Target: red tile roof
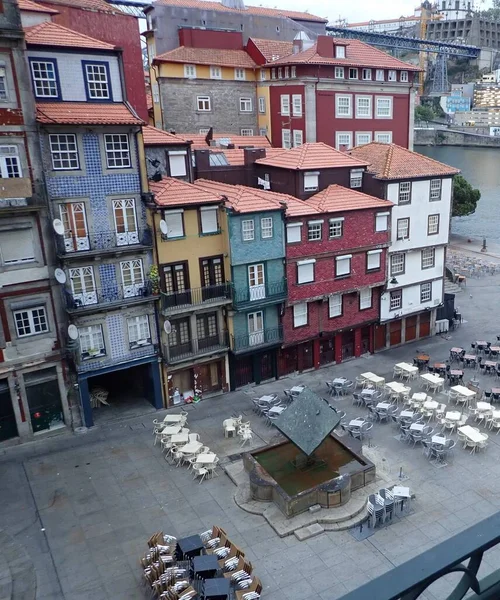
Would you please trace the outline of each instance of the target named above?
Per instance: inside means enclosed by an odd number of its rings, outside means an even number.
[[[103,50],[114,50],[115,46],[111,44],[95,39],[62,26],[53,22],[47,21],[34,26],[25,28],[26,43],[29,45],[54,46],[92,49]]]
[[[293,42],[289,41],[280,41],[256,38],[251,37],[251,40],[261,53],[267,62],[270,62],[286,56],[292,53],[293,49]]]
[[[256,147],[271,148],[271,144],[266,136],[242,136],[237,134],[225,133],[217,133],[213,132],[213,140],[217,141],[221,140],[235,145],[236,148],[243,147]],[[183,138],[184,140],[193,142],[192,147],[194,149],[206,149],[209,145],[206,142],[206,134],[186,133],[177,133],[176,135]],[[209,146],[213,149],[217,148],[224,149],[219,145],[215,146]]]
[[[347,46],[345,59],[321,56],[317,51],[317,42],[308,49],[295,54],[291,54],[272,63],[273,65],[313,64],[318,65],[332,65],[398,69],[410,71],[419,71],[419,68],[390,56],[381,50],[375,48],[358,40],[351,39],[347,40],[344,39],[336,40],[332,38],[333,42],[338,41]]]
[[[188,64],[209,65],[244,68],[255,68],[256,64],[247,52],[243,50],[225,49],[216,49],[196,48],[181,46],[170,51],[164,53],[155,57],[153,63],[164,62],[186,63]]]
[[[144,144],[148,146],[157,145],[182,145],[186,146],[188,144],[182,138],[171,133],[157,128],[152,126],[146,126],[142,128],[143,134]]]
[[[203,0],[158,0],[152,4],[156,4],[184,8],[196,8],[207,11],[212,10],[225,12],[244,13],[252,15],[263,16],[282,16],[292,19],[309,21],[326,23],[328,19],[313,15],[306,12],[292,11],[274,8],[270,8],[259,6],[248,6],[247,4],[243,10],[235,8],[229,8],[218,2]]]
[[[338,185],[333,184],[308,199],[306,203],[317,208],[319,212],[323,213],[344,212],[353,210],[391,208],[394,204],[389,201],[376,198],[355,190]]]
[[[81,9],[110,13],[117,13],[122,15],[126,15],[122,11],[104,0],[40,0],[44,5],[47,1],[48,4],[63,5]]]
[[[132,111],[132,109],[124,103],[93,104],[82,102],[60,102],[56,103],[37,103],[37,122],[45,124],[92,125],[141,125],[145,123]]]
[[[256,163],[258,164],[286,169],[301,170],[307,170],[325,168],[349,167],[351,168],[367,166],[367,162],[350,156],[322,142],[315,143],[306,143],[299,147],[271,156],[257,160]]]
[[[351,156],[369,162],[368,172],[372,173],[379,179],[404,179],[422,177],[454,175],[460,173],[458,169],[432,159],[394,144],[385,144],[374,142],[354,148],[350,152]]]
[[[173,178],[166,178],[158,182],[149,181],[150,191],[155,195],[154,201],[158,206],[167,207],[207,204],[222,204],[223,200],[219,194],[206,190],[201,187]]]
[[[18,0],[18,5],[20,10],[22,11],[37,12],[49,14],[59,14],[58,11],[34,2],[30,0]]]

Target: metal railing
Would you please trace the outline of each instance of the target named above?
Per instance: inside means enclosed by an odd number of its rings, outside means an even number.
[[[284,278],[277,282],[267,282],[262,285],[249,287],[242,290],[235,289],[233,295],[233,303],[236,308],[241,308],[244,306],[250,306],[268,302],[270,303],[285,300],[287,296],[287,282]]]
[[[164,346],[164,353],[169,363],[179,362],[199,355],[222,350],[229,348],[229,336],[227,331],[222,331],[214,335],[203,338],[195,338],[186,343],[173,346]]]
[[[275,328],[271,328],[243,335],[236,336],[232,335],[231,337],[232,341],[232,349],[236,352],[259,347],[270,344],[279,343],[283,341],[283,329],[281,325]]]
[[[115,230],[109,231],[95,231],[83,236],[79,236],[71,232],[56,236],[56,244],[58,255],[76,254],[82,252],[99,251],[104,251],[131,246],[141,246],[152,247],[152,235],[150,227],[146,227],[135,231],[119,232]]]
[[[82,309],[90,309],[94,307],[97,310],[112,303],[121,302],[125,300],[132,300],[137,301],[143,298],[148,298],[152,296],[152,287],[149,281],[144,281],[143,283],[127,285],[122,285],[111,283],[108,285],[79,293],[76,293],[67,288],[63,288],[63,294],[67,310],[72,311],[76,311]]]
[[[161,305],[163,313],[168,313],[180,311],[194,307],[212,303],[213,304],[224,303],[232,300],[232,287],[231,283],[225,283],[217,285],[196,288],[192,288],[184,291],[171,293],[161,292]]]
[[[498,600],[500,596],[500,569],[478,580],[477,575],[481,565],[484,553],[488,550],[500,544],[500,511],[495,514],[401,565],[347,594],[340,600],[416,600],[434,582],[451,573],[463,573],[457,584],[450,582],[450,590],[448,595],[438,595],[443,600],[460,600],[470,592],[475,593],[468,597],[480,600]]]

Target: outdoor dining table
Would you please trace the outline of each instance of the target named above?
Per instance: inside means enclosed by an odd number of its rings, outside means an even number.
[[[413,431],[422,431],[426,425],[422,423],[412,423],[409,429]]]
[[[392,493],[395,498],[400,498],[407,501],[407,509],[409,510],[410,506],[411,498],[410,488],[402,486],[393,486]],[[401,504],[401,510],[403,510],[403,501]]]
[[[293,394],[299,394],[303,392],[305,387],[306,386],[299,385],[291,388],[290,391]]]
[[[387,402],[379,402],[376,406],[376,408],[386,410],[391,406],[391,404]]]
[[[361,395],[371,396],[377,391],[373,388],[363,388],[365,389],[361,390]]]
[[[486,366],[484,367],[489,367],[495,369],[497,368],[497,364],[499,364],[495,361],[487,360],[482,363]]]
[[[463,377],[463,370],[453,369],[452,368],[449,372],[451,376],[458,377]]]
[[[335,378],[332,382],[334,384],[342,384],[342,385],[346,383],[347,381],[347,379],[343,377],[337,377],[339,378]]]
[[[438,408],[439,404],[437,401],[431,400],[429,401],[425,401],[423,405],[423,406],[425,409],[434,410]]]
[[[196,556],[192,559],[192,571],[193,575],[199,577],[203,579],[209,579],[215,577],[219,568],[217,556],[212,554],[206,554],[208,555]]]
[[[492,410],[492,406],[490,403],[484,402],[477,402],[476,405],[476,407],[479,412],[483,412]]]
[[[423,402],[425,401],[427,397],[427,393],[425,392],[417,392],[412,395],[412,400],[419,402]]]
[[[188,443],[180,448],[181,451],[186,454],[193,454],[197,452],[202,446],[202,443],[197,441],[193,441]]]
[[[468,399],[474,397],[477,393],[461,385],[457,385],[450,388],[455,391],[460,395]]]
[[[275,396],[269,395],[265,395],[259,398],[259,400],[260,402],[269,403],[274,401],[275,400]]]
[[[201,554],[204,549],[204,545],[202,540],[199,535],[193,535],[188,537],[182,538],[177,540],[176,555],[179,560],[185,560]]]
[[[438,384],[444,384],[444,379],[436,375],[430,373],[426,373],[422,375],[421,374],[421,378],[435,385]]]
[[[469,425],[464,425],[466,426],[459,427],[458,430],[460,432],[470,440],[473,442],[478,443],[483,441],[487,438],[481,433]]]
[[[269,411],[269,413],[267,414],[280,415],[285,409],[286,411],[286,407],[282,406],[273,406]]]
[[[433,435],[431,439],[432,443],[435,444],[443,445],[446,443],[447,439],[446,437],[437,435]]]
[[[414,412],[415,411],[408,410],[404,410],[400,412],[400,417],[407,418],[413,418]]]
[[[190,440],[187,433],[179,433],[171,436],[170,441],[173,443],[186,443]]]
[[[349,426],[354,427],[361,427],[365,422],[365,420],[360,418],[355,418],[349,422]]]
[[[449,421],[459,421],[461,417],[461,413],[458,411],[450,411],[445,414],[445,419]]]
[[[493,395],[498,394],[500,394],[500,388],[491,388],[491,391]]]
[[[476,341],[476,345],[478,349],[481,348],[485,348],[487,346],[487,342],[483,340],[481,341]]]
[[[230,591],[230,579],[223,577],[214,578],[208,579],[204,582],[203,591],[203,598],[206,600],[225,600],[229,597]]]
[[[182,421],[185,417],[183,415],[177,414],[167,414],[164,418],[162,422],[165,423],[178,423]]]
[[[174,435],[180,433],[182,429],[182,427],[179,423],[178,425],[171,425],[164,428],[161,432],[162,435]]]
[[[465,354],[463,357],[463,359],[467,364],[467,362],[471,362],[476,363],[477,358],[476,355],[469,354]]]
[[[385,383],[385,378],[377,375],[371,372],[361,373],[360,377],[376,385]]]
[[[405,362],[400,362],[402,363],[397,363],[395,366],[401,369],[410,373],[412,373],[416,371],[418,371],[418,367],[415,366]]]
[[[491,346],[490,349],[490,351],[496,352],[500,352],[500,346]]]
[[[210,464],[214,463],[216,458],[216,454],[214,453],[207,453],[205,454],[201,454],[197,455],[196,459],[196,463],[201,464]]]
[[[394,381],[386,384],[389,389],[391,389],[392,392],[400,394],[405,392],[407,388],[404,385],[399,382]]]

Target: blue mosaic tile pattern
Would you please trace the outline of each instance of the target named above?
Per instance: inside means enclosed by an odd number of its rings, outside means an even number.
[[[110,348],[108,352],[112,359],[117,359],[122,358],[130,354],[127,341],[125,338],[125,333],[124,329],[125,325],[122,315],[118,314],[119,315],[108,315],[106,318],[106,323]]]
[[[99,274],[103,299],[109,301],[115,301],[120,299],[117,278],[118,278],[117,271],[120,267],[118,265],[110,264],[99,265]]]

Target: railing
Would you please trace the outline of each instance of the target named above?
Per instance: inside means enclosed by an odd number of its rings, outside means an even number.
[[[153,295],[151,285],[148,280],[142,283],[127,285],[122,285],[111,283],[100,288],[79,293],[75,293],[67,288],[63,288],[63,292],[67,310],[72,311],[95,308],[97,310],[112,303],[121,302],[125,300],[133,300],[138,301],[142,298],[148,298]]]
[[[173,346],[165,346],[165,354],[169,363],[179,362],[199,355],[222,350],[229,348],[229,336],[227,331],[223,331],[205,338],[193,339],[186,343]]]
[[[207,304],[211,304],[225,303],[225,301],[231,301],[232,297],[232,285],[229,283],[224,283],[219,285],[207,286],[199,288],[192,288],[184,291],[171,293],[161,292],[161,300],[162,310],[165,314],[180,311]]]
[[[287,283],[285,278],[277,282],[267,282],[262,285],[254,286],[241,290],[235,289],[233,293],[233,303],[236,308],[241,308],[245,306],[249,306],[266,303],[278,302],[287,298]]]
[[[446,596],[442,590],[438,597],[443,600],[461,600],[471,591],[475,593],[468,597],[480,600],[498,600],[500,596],[500,569],[478,580],[477,574],[481,566],[484,552],[500,544],[500,511],[496,514],[482,521],[368,583],[343,596],[341,600],[416,600],[434,582],[451,573],[463,574],[459,581],[449,582],[450,590]],[[498,558],[491,556],[492,560],[498,565]],[[468,561],[466,565],[461,563]]]
[[[232,349],[236,352],[260,347],[266,345],[278,343],[282,342],[283,338],[283,331],[282,326],[274,328],[266,329],[244,335],[236,336],[232,336]]]
[[[124,232],[110,231],[97,231],[89,233],[86,235],[79,236],[71,232],[56,236],[56,244],[58,254],[63,255],[94,251],[104,251],[131,246],[141,246],[152,247],[152,235],[150,227],[133,231]]]

